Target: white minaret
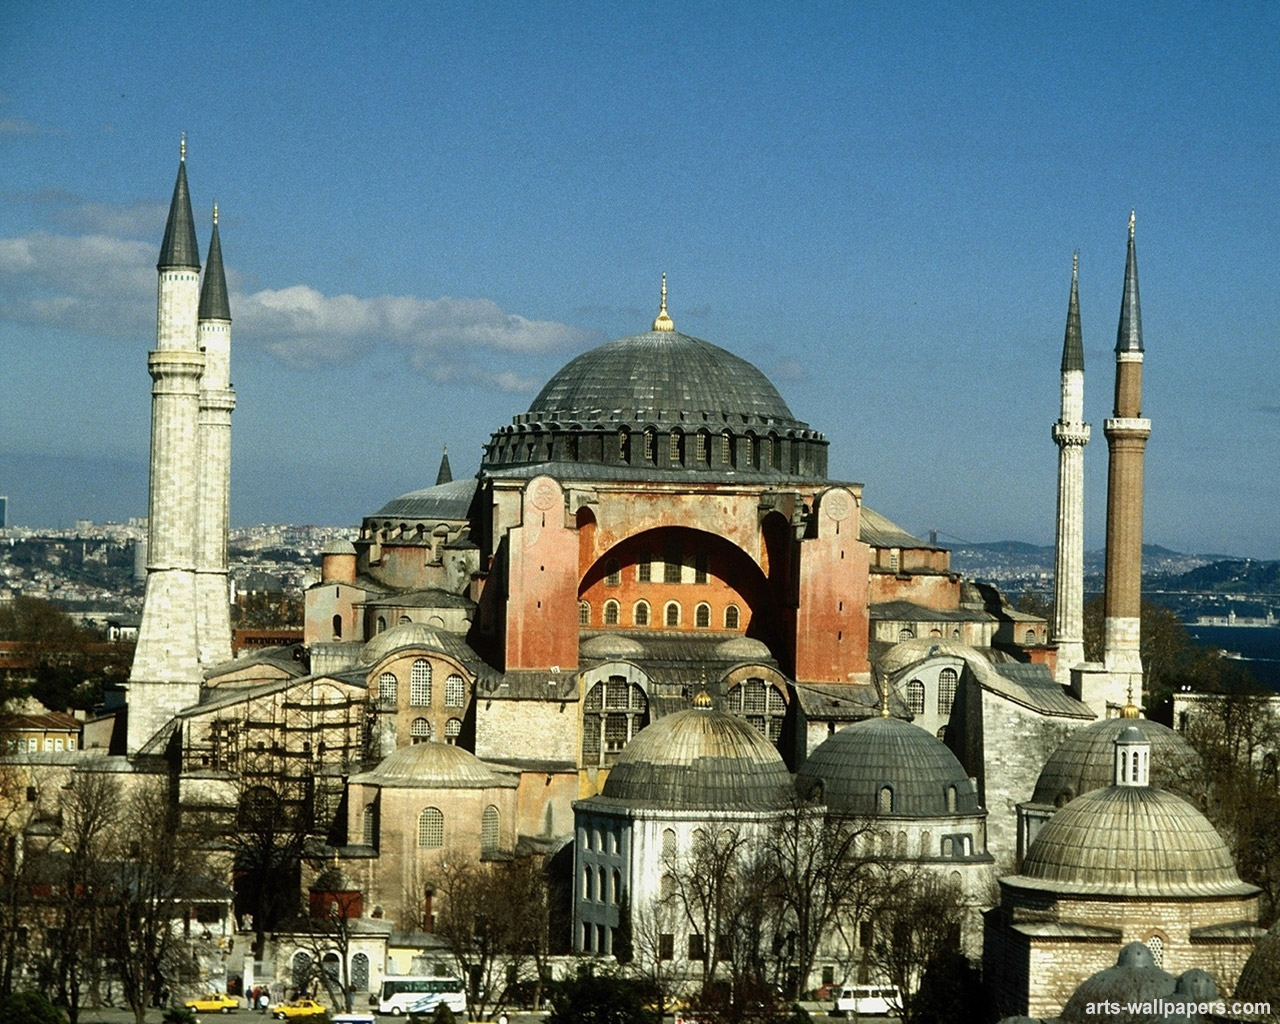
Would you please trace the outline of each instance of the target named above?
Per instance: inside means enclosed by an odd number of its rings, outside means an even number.
[[[232,656],[228,578],[227,541],[229,523],[231,414],[236,401],[230,382],[231,318],[221,251],[216,203],[213,209],[213,226],[198,309],[198,341],[206,360],[199,396],[198,453],[199,469],[196,524],[196,564],[197,632],[200,662],[206,667],[229,660]]]
[[[1084,523],[1084,447],[1090,438],[1090,427],[1083,420],[1084,363],[1078,293],[1078,253],[1073,256],[1072,281],[1062,359],[1060,417],[1052,429],[1052,436],[1059,449],[1058,474],[1054,620],[1052,626],[1052,639],[1057,648],[1056,679],[1064,685],[1070,683],[1070,669],[1084,661],[1083,629]]]
[[[153,380],[147,577],[142,620],[128,687],[129,706],[127,744],[129,754],[140,750],[177,710],[198,700],[202,678],[196,634],[195,537],[199,402],[200,384],[205,362],[197,337],[200,262],[186,177],[184,137],[176,181],[158,265],[157,341],[147,363]]]

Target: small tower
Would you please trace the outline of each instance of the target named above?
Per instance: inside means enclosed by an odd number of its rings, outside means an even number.
[[[1136,726],[1129,725],[1121,731],[1114,742],[1115,753],[1114,766],[1114,785],[1119,786],[1148,787],[1150,783],[1150,744]]]
[[[452,482],[453,478],[446,445],[443,450],[441,461],[438,470],[436,481],[436,486]]]
[[[180,153],[180,162],[158,264],[157,347],[149,354],[148,367],[153,380],[147,576],[142,619],[129,682],[128,753],[137,752],[178,710],[198,700],[202,678],[196,634],[195,540],[196,518],[193,500],[197,487],[198,429],[201,377],[206,363],[197,338],[200,263],[186,175],[184,137]]]
[[[1071,668],[1084,661],[1083,628],[1084,523],[1084,473],[1083,450],[1090,437],[1090,427],[1083,420],[1084,360],[1078,294],[1078,253],[1073,256],[1071,288],[1061,366],[1060,419],[1052,426],[1052,437],[1059,449],[1055,565],[1055,599],[1052,638],[1057,647],[1056,678],[1064,685],[1070,681]]]
[[[1131,212],[1122,304],[1117,336],[1114,414],[1103,424],[1109,450],[1104,616],[1104,663],[1108,678],[1108,703],[1120,708],[1128,691],[1141,697],[1143,686],[1140,639],[1144,454],[1152,424],[1141,416],[1141,390],[1144,353],[1142,336],[1135,240],[1135,216]]]
[[[227,542],[229,523],[231,448],[231,415],[236,401],[230,382],[231,316],[221,252],[217,204],[213,208],[211,236],[198,310],[198,339],[206,362],[199,395],[196,595],[197,599],[197,634],[201,664],[206,667],[231,659],[230,599],[228,585]]]

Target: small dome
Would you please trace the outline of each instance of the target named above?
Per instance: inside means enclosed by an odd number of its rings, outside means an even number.
[[[458,746],[445,743],[426,742],[399,748],[384,759],[371,771],[350,777],[350,782],[389,788],[422,788],[435,789],[454,788],[475,789],[516,787],[519,783],[514,777],[499,773],[471,753]]]
[[[955,755],[941,742],[921,728],[898,719],[878,717],[851,724],[828,738],[812,752],[799,775],[802,790],[809,788],[821,781],[825,803],[833,811],[859,815],[877,815],[881,790],[889,786],[893,796],[893,816],[920,817],[945,817],[980,813],[976,789]],[[955,789],[954,805],[950,802],[949,790]]]
[[[717,656],[727,659],[733,659],[741,661],[760,660],[772,661],[773,657],[767,645],[758,639],[740,636],[722,642],[716,648]]]
[[[1114,1002],[1126,1004],[1158,1000],[1162,1001],[1174,993],[1176,986],[1174,977],[1156,966],[1149,950],[1142,943],[1132,942],[1121,951],[1117,965],[1096,973],[1081,983],[1068,1001],[1059,1019],[1066,1024],[1095,1024],[1099,1017],[1093,1004],[1104,1002]],[[1151,1021],[1163,1019],[1152,1016]]]
[[[365,644],[359,658],[359,664],[366,666],[373,665],[387,655],[398,649],[408,647],[423,647],[440,650],[441,644],[436,630],[422,623],[410,622],[396,625],[378,634]]]
[[[1041,829],[1027,852],[1020,875],[1005,880],[1004,884],[1056,893],[1091,895],[1200,896],[1249,895],[1258,890],[1239,879],[1227,846],[1204,815],[1176,795],[1155,788],[1138,786],[1112,786],[1083,795],[1055,814]]]
[[[1200,764],[1198,756],[1182,737],[1167,727],[1149,720],[1113,718],[1096,721],[1076,729],[1050,756],[1040,774],[1030,803],[1046,805],[1062,805],[1088,792],[1108,787],[1114,782],[1115,742],[1128,729],[1136,730],[1151,746],[1151,780],[1153,786],[1174,791],[1193,799],[1199,795],[1189,780],[1200,776]]]
[[[628,743],[610,772],[601,796],[631,805],[659,806],[670,809],[745,810],[779,809],[792,804],[794,791],[791,777],[778,751],[747,721],[713,709],[693,708],[666,715],[644,729]]]
[[[1266,935],[1261,938],[1241,971],[1234,993],[1235,999],[1256,1002],[1269,1002],[1274,1010],[1280,1010],[1280,919]]]
[[[580,655],[594,659],[610,659],[614,658],[626,660],[645,657],[646,649],[642,643],[630,637],[616,633],[604,633],[584,641],[579,647]]]
[[[340,538],[334,538],[327,543],[322,551],[322,556],[337,555],[349,555],[353,556],[357,553],[354,546],[350,541]]]
[[[674,420],[690,423],[721,423],[731,417],[738,423],[807,429],[806,425],[796,420],[772,383],[753,364],[711,343],[674,331],[651,331],[610,342],[590,350],[570,361],[548,381],[529,407],[530,420],[591,421],[608,420],[613,412],[620,411],[622,421]]]

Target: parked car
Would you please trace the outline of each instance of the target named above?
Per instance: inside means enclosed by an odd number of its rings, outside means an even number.
[[[282,1020],[326,1015],[327,1010],[320,1002],[307,998],[301,998],[285,1003],[279,1003],[269,1008],[270,1012],[274,1018]]]
[[[225,993],[211,992],[185,1001],[185,1007],[201,1012],[213,1012],[228,1013],[232,1010],[239,1008],[239,998]]]

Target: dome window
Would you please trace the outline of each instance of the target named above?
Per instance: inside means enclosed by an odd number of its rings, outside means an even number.
[[[669,437],[669,449],[668,454],[670,465],[681,465],[683,461],[682,454],[682,435],[677,431],[672,431]]]
[[[664,618],[666,626],[670,628],[680,627],[681,621],[681,608],[678,602],[668,602],[664,611]]]
[[[757,468],[756,457],[756,452],[753,435],[748,434],[743,437],[741,442],[743,447],[744,455],[744,464],[751,468]]]
[[[879,791],[878,796],[877,807],[878,813],[885,814],[889,814],[893,812],[893,791],[891,787],[887,786],[882,786]]]
[[[724,615],[724,624],[726,630],[738,630],[740,621],[740,613],[737,605],[730,605],[726,607]]]
[[[701,603],[696,606],[695,613],[695,624],[696,628],[704,629],[710,627],[711,611],[709,604]]]
[[[695,461],[700,465],[708,464],[709,456],[708,433],[705,431],[700,431],[696,434],[695,441]]]
[[[651,552],[642,552],[637,565],[637,581],[643,583],[649,583],[652,579],[652,570],[653,556]]]
[[[656,462],[656,432],[650,428],[643,431],[643,458],[645,463],[652,464]]]
[[[733,451],[732,436],[727,430],[720,435],[720,461],[723,466],[730,466],[733,464]]]
[[[617,626],[619,623],[619,603],[614,600],[610,600],[605,603],[604,610],[604,624],[607,626]]]
[[[639,601],[635,606],[633,614],[633,620],[635,625],[639,627],[647,627],[650,623],[650,607],[648,603],[644,601]]]

